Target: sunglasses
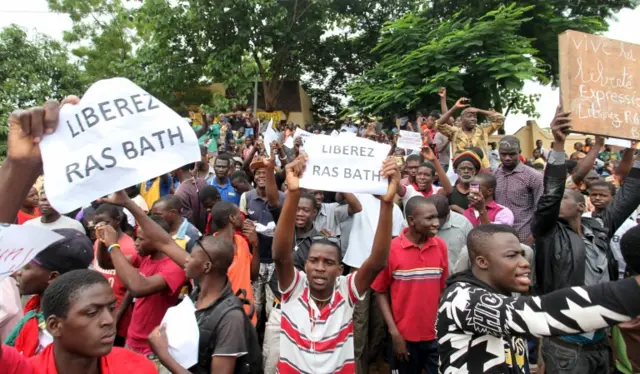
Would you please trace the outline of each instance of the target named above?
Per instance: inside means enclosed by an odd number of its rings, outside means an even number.
[[[195,244],[197,244],[206,255],[209,259],[209,261],[213,264],[214,261],[213,260],[211,256],[208,252],[203,246],[201,242],[201,241],[203,237],[199,238],[201,239],[196,240]]]
[[[336,246],[341,249],[340,241],[339,238],[338,238],[334,236],[327,236],[320,235],[312,237],[312,242],[314,242],[326,240],[330,242]]]

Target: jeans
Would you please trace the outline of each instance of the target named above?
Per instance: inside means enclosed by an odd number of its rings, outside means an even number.
[[[598,374],[609,373],[610,368],[609,347],[607,346],[606,339],[600,342],[588,345],[581,345],[564,342],[558,342],[557,338],[544,338],[542,346],[542,353],[545,365],[545,373],[550,374]]]
[[[386,332],[386,325],[372,290],[368,290],[365,294],[364,299],[360,301],[355,305],[353,317],[354,327],[354,352],[356,364],[356,374],[369,374],[369,363],[375,361],[381,348]]]
[[[280,356],[280,333],[282,313],[280,308],[272,308],[266,323],[262,353],[263,355],[263,362],[264,374],[275,374],[277,371],[277,366]]]
[[[438,372],[439,360],[437,340],[430,340],[432,341],[412,342],[406,342],[407,349],[410,358],[408,362],[398,360],[393,353],[393,349],[391,349],[390,366],[391,374],[421,374],[423,369],[425,374],[437,374]]]
[[[275,267],[273,263],[269,264],[261,263],[260,266],[258,279],[252,282],[252,286],[254,297],[255,307],[255,311],[259,321],[262,319],[262,311],[266,304],[267,305],[266,312],[266,318],[268,319],[271,306],[273,302],[273,294],[270,289],[268,283],[274,271]]]

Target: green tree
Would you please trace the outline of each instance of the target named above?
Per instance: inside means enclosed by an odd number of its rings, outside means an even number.
[[[129,62],[134,56],[134,47],[139,41],[136,35],[134,21],[135,8],[128,7],[120,0],[48,0],[48,6],[52,11],[68,14],[73,23],[72,29],[63,32],[63,40],[72,47],[71,52],[82,61],[82,65],[92,83],[101,79],[122,76]]]
[[[479,107],[492,107],[499,111],[503,109],[503,97],[508,96],[517,96],[525,81],[534,78],[544,82],[548,81],[540,68],[541,62],[533,57],[536,51],[531,46],[531,40],[516,33],[520,25],[528,20],[523,16],[528,9],[513,5],[494,10],[479,18],[474,19],[459,13],[443,22],[429,17],[429,11],[408,14],[384,27],[380,42],[374,50],[383,56],[378,64],[361,77],[355,80],[349,89],[355,103],[367,113],[387,115],[405,113],[414,109],[430,107],[437,103],[435,94],[442,87],[448,87],[450,97],[468,96]],[[523,105],[512,108],[513,111],[531,109],[520,96],[515,102]]]
[[[25,30],[16,25],[10,25],[0,31],[0,156],[4,156],[6,152],[7,118],[14,109],[40,105],[48,99],[55,99],[59,100],[68,95],[82,93],[85,89],[83,75],[77,65],[69,62],[68,52],[61,44],[42,34],[38,34],[29,39]]]

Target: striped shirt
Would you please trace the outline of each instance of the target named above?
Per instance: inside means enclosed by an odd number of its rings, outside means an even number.
[[[323,374],[334,373],[338,374],[355,373],[353,312],[355,304],[364,297],[358,294],[355,284],[355,273],[337,278],[334,293],[330,302],[320,311],[309,295],[310,289],[305,273],[295,269],[294,282],[285,290],[281,290],[282,296],[282,312],[280,342],[280,360],[278,364],[279,374],[304,373]]]

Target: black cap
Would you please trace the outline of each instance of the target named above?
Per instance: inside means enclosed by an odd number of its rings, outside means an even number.
[[[35,257],[33,261],[43,267],[52,271],[56,271],[62,274],[74,270],[83,269],[87,269],[94,259],[94,249],[91,241],[85,234],[73,229],[55,229],[53,231],[63,236],[64,238],[52,244],[43,250]]]

